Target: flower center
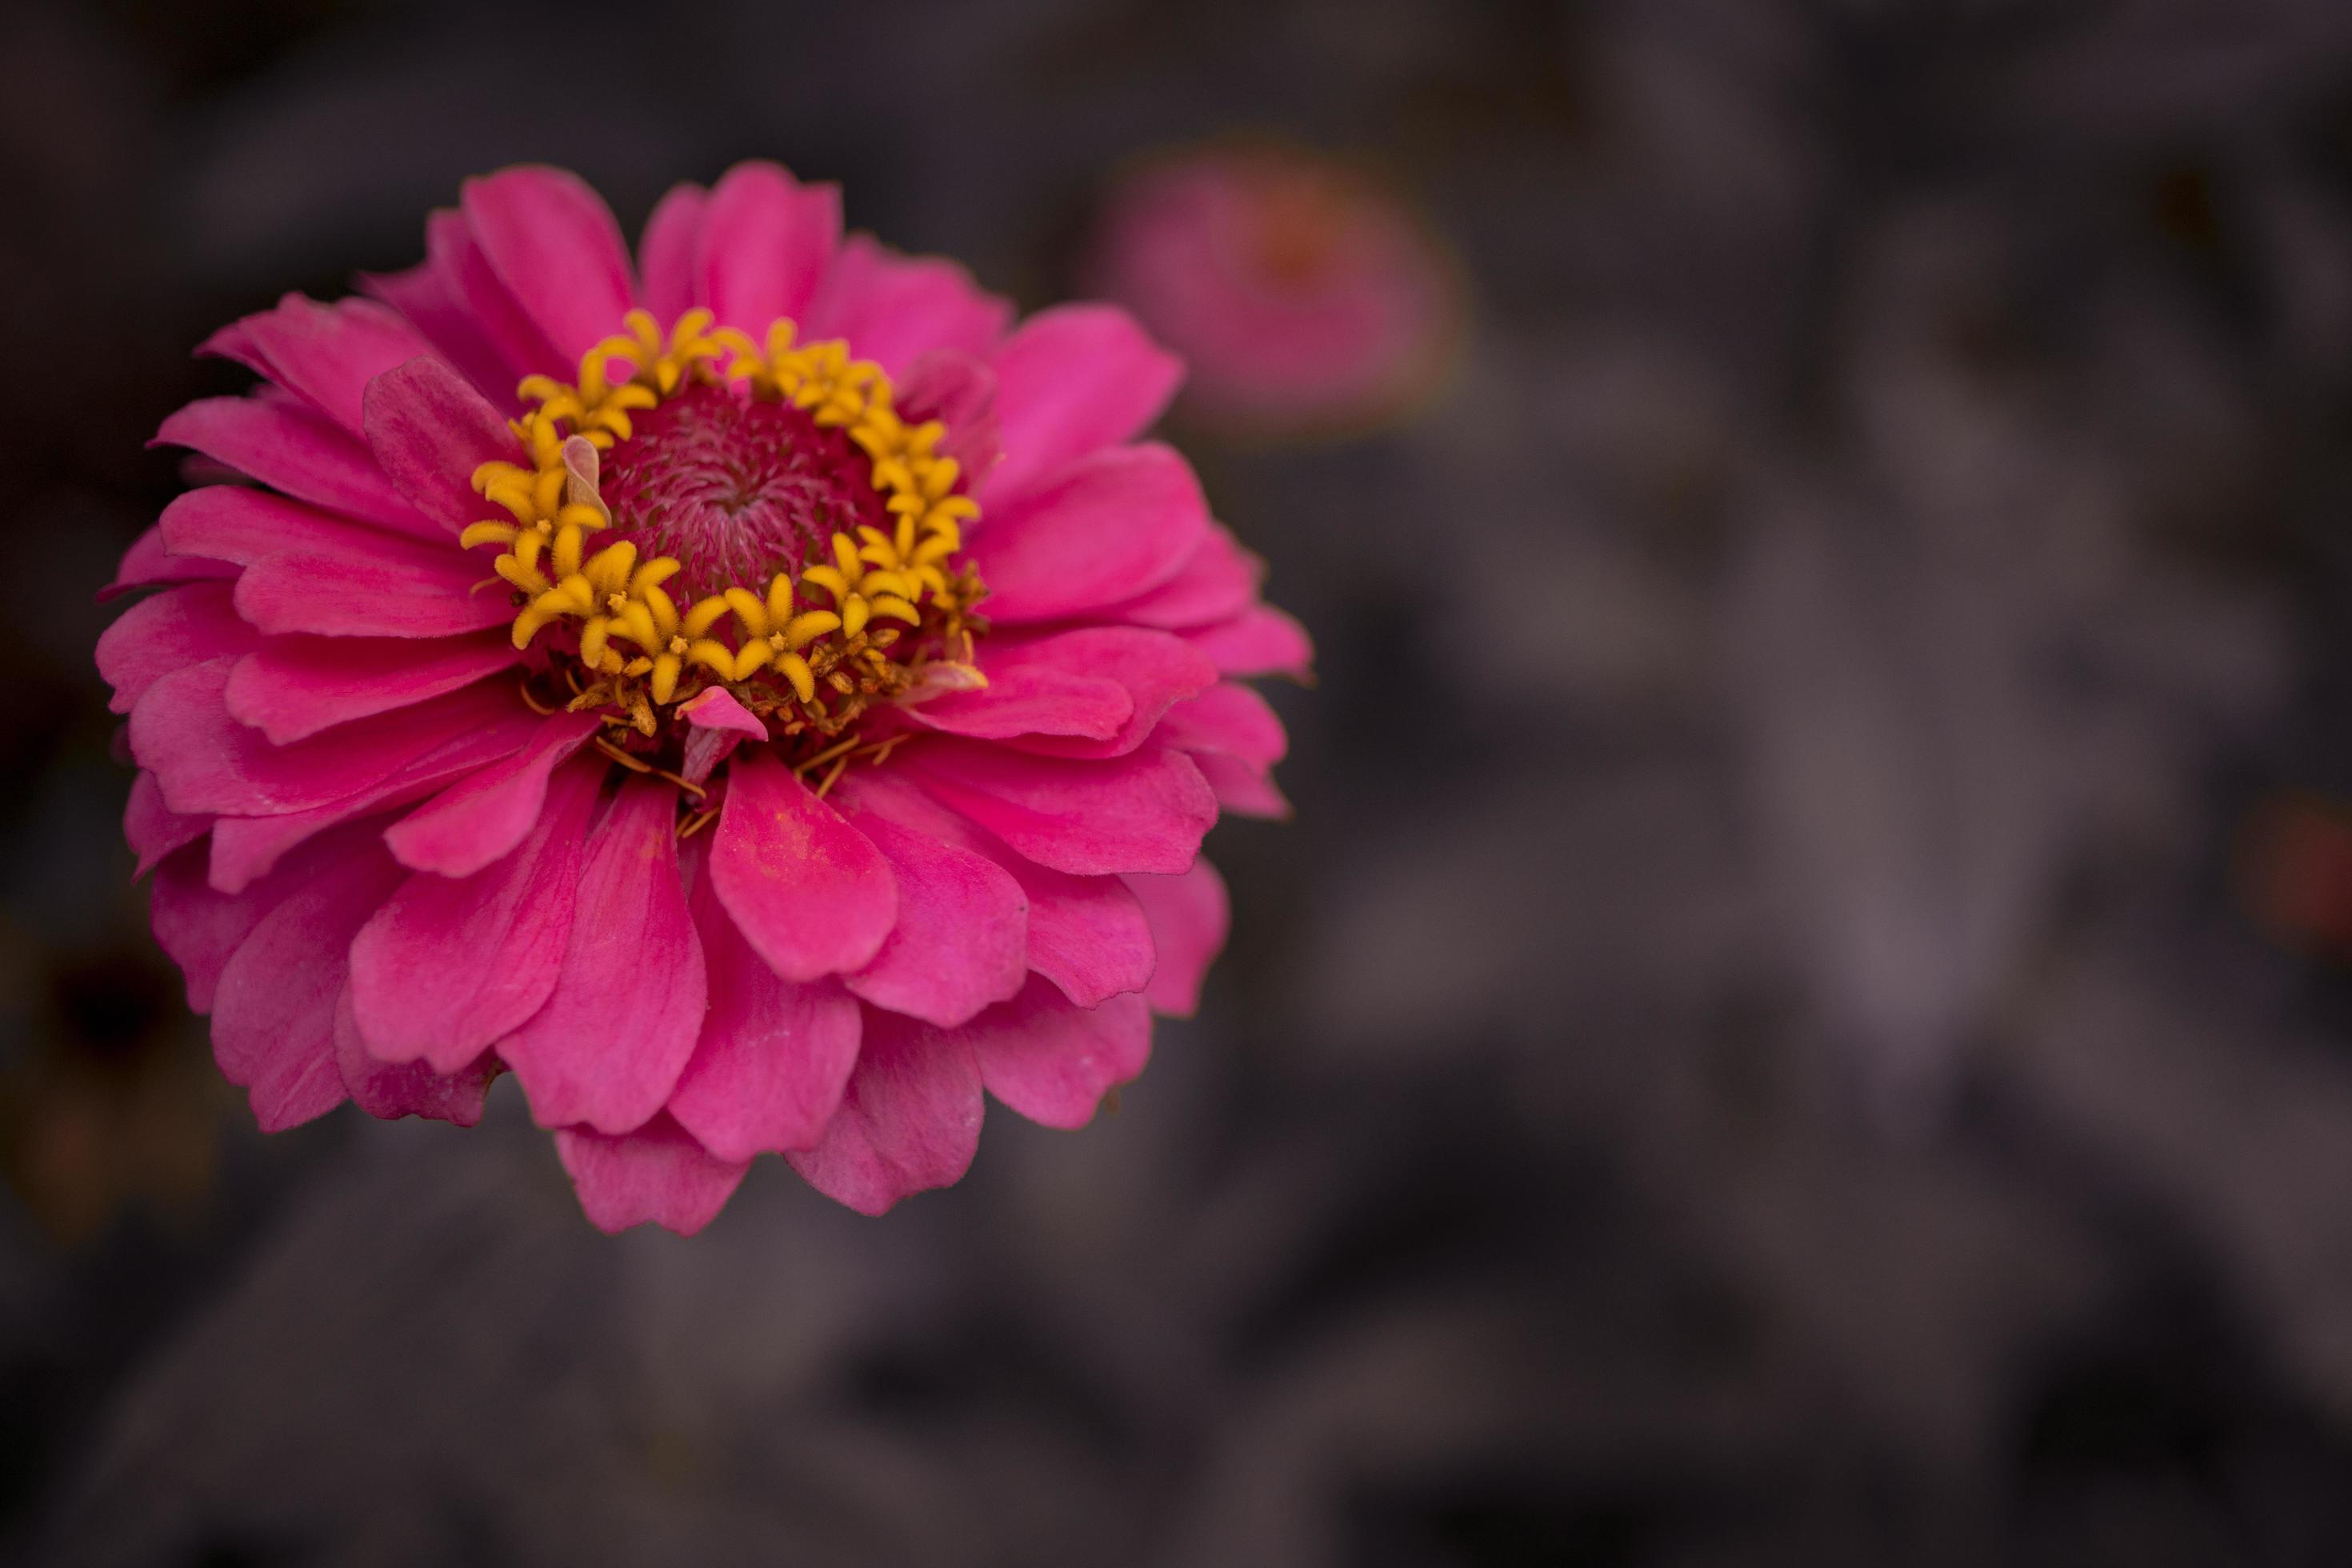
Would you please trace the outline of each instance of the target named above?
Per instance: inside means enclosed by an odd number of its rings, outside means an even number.
[[[821,427],[809,412],[790,403],[757,398],[745,388],[695,383],[634,419],[632,434],[604,456],[601,496],[612,513],[614,536],[633,540],[643,555],[675,557],[682,565],[672,590],[697,596],[723,593],[729,585],[764,582],[778,570],[796,573],[803,563],[826,556],[835,533],[856,537],[859,527],[887,530],[892,521],[872,482],[873,461],[841,427]]]
[[[985,590],[960,556],[962,525],[979,514],[936,420],[909,427],[896,413],[889,377],[835,342],[796,347],[791,321],[774,322],[762,347],[697,310],[683,315],[666,338],[643,310],[583,357],[575,384],[533,375],[519,390],[535,407],[512,426],[531,464],[486,463],[474,475],[475,489],[510,514],[467,528],[461,547],[500,546],[493,569],[515,592],[514,646],[533,655],[525,694],[604,715],[612,731],[601,744],[635,766],[679,750],[684,737],[667,709],[721,686],[792,750],[843,754],[835,740],[870,707],[918,691],[985,684],[971,663],[971,608]]]

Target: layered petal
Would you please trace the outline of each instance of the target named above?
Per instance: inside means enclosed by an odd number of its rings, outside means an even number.
[[[423,338],[394,311],[363,298],[323,303],[289,292],[274,310],[247,316],[215,334],[197,351],[228,356],[302,398],[312,407],[351,435],[361,435],[362,395],[370,382],[383,372],[430,351]]]
[[[159,523],[145,530],[126,552],[114,579],[97,594],[101,604],[142,588],[206,580],[234,579],[236,570],[226,563],[174,554],[168,548]]]
[[[667,781],[635,776],[626,781],[590,837],[564,954],[552,992],[543,1007],[499,1043],[499,1055],[518,1075],[542,1126],[583,1125],[606,1133],[624,1133],[643,1124],[666,1103],[696,1045],[707,1005],[704,962],[680,879],[676,832],[677,790]]]
[[[703,874],[696,877],[691,904],[708,975],[709,1008],[692,1057],[669,1100],[669,1113],[719,1158],[730,1161],[814,1146],[837,1109],[859,1049],[862,1010],[836,979],[798,983],[782,977],[750,946]]]
[[[1118,727],[1107,736],[1057,735],[1034,732],[1014,741],[1022,749],[1059,756],[1110,758],[1132,752],[1150,737],[1171,705],[1202,693],[1215,684],[1218,671],[1213,662],[1180,638],[1168,633],[1137,626],[1093,626],[1033,639],[1010,640],[981,661],[992,684],[999,669],[1012,671],[1024,668],[1082,669],[1096,678],[1115,680],[1129,697],[1129,712]]]
[[[479,564],[453,550],[431,550],[388,540],[379,546],[318,554],[289,552],[265,557],[243,572],[235,587],[238,613],[262,631],[335,637],[443,637],[505,625],[514,615],[503,584],[482,576]]]
[[[358,283],[362,291],[394,310],[481,394],[503,407],[510,406],[516,384],[524,371],[521,361],[511,361],[467,300],[459,272],[453,262],[448,230],[463,236],[463,217],[452,210],[436,214],[427,225],[428,259],[404,272],[386,275],[361,274]]]
[[[438,542],[446,531],[417,511],[384,476],[363,443],[291,395],[260,396],[201,398],[173,414],[160,426],[155,444],[186,447],[289,496],[395,531]]]
[[[589,818],[597,798],[603,766],[583,761],[558,771],[548,785],[546,809],[516,851],[470,877],[452,879],[422,872],[412,875],[352,942],[353,1011],[370,1055],[390,1063],[425,1060],[436,1073],[454,1074],[540,1010],[552,992],[568,946]]]
[[[1151,1023],[1144,997],[1129,994],[1111,997],[1092,1009],[1076,1007],[1044,979],[1035,979],[1015,999],[991,1009],[957,1032],[974,1053],[987,1091],[1019,1114],[1045,1126],[1067,1130],[1086,1125],[1110,1088],[1139,1076],[1149,1057]]]
[[[1224,681],[1192,700],[1171,706],[1158,731],[1160,739],[1184,749],[1201,769],[1223,809],[1249,816],[1280,818],[1288,815],[1288,804],[1269,777],[1269,768],[1286,752],[1286,736],[1279,721],[1258,692],[1236,681]]]
[[[952,692],[903,710],[909,719],[923,727],[977,739],[1003,739],[1028,735],[1073,736],[1104,741],[1119,734],[1136,709],[1126,686],[1105,677],[1081,673],[1049,663],[1034,662],[989,671],[989,685],[982,690]]]
[[[499,276],[462,211],[446,208],[432,214],[427,226],[428,258],[455,294],[464,313],[506,370],[492,380],[477,384],[486,395],[499,402],[513,396],[519,377],[532,371],[569,374],[576,368],[576,355],[566,360]]]
[[[374,717],[358,720],[290,746],[277,746],[228,714],[225,696],[235,661],[217,659],[183,668],[153,683],[130,715],[130,743],[139,764],[155,773],[167,805],[175,812],[255,816],[297,811],[334,802],[372,787],[406,763],[521,708],[513,692],[480,685]]]
[[[1195,1011],[1205,973],[1225,943],[1230,923],[1229,898],[1223,879],[1204,856],[1187,871],[1176,876],[1131,876],[1122,879],[1139,901],[1149,923],[1157,963],[1144,997],[1154,1012],[1188,1018]]]
[[[901,778],[873,774],[847,778],[837,792],[864,812],[880,814],[899,824],[992,860],[1016,880],[1028,905],[1026,962],[1031,969],[1050,978],[1076,1005],[1090,1007],[1108,996],[1144,988],[1154,972],[1153,942],[1142,908],[1125,882],[1114,876],[1078,877],[1045,868],[1020,855]]]
[[[262,636],[236,613],[230,585],[221,583],[197,583],[170,589],[129,607],[99,638],[95,658],[100,675],[114,689],[110,710],[126,714],[155,682],[188,665],[214,659],[240,658],[261,646]]]
[[[840,240],[840,192],[834,184],[803,185],[779,164],[750,161],[732,167],[711,190],[704,213],[700,251],[702,298],[721,325],[730,325],[759,338],[778,317],[801,321]]]
[[[596,715],[559,712],[541,721],[522,747],[502,761],[475,770],[387,830],[385,842],[398,859],[414,869],[452,878],[467,878],[516,849],[539,820],[552,772],[601,728]]]
[[[906,1195],[960,1181],[976,1152],[983,1109],[980,1064],[970,1044],[952,1032],[940,1031],[889,1012],[867,1008],[859,1055],[839,1108],[815,1148],[784,1156],[815,1189],[861,1213],[879,1215]]]
[[[999,379],[998,407],[1006,458],[987,481],[983,500],[1012,500],[1074,459],[1128,440],[1147,428],[1166,406],[1182,375],[1181,363],[1152,342],[1134,319],[1114,306],[1083,304],[1055,307],[1030,317],[997,348],[991,361]]]
[[[640,240],[638,260],[642,303],[658,322],[667,326],[700,301],[699,261],[709,195],[700,185],[688,183],[674,186],[655,207]]]
[[[142,769],[136,774],[126,803],[124,824],[126,839],[137,858],[134,877],[143,877],[165,857],[206,835],[215,820],[208,814],[184,815],[172,812],[163,800],[161,789],[152,773]]]
[[[873,962],[845,979],[848,989],[869,1003],[942,1026],[961,1024],[990,1005],[1015,995],[1026,976],[1028,903],[1016,879],[987,858],[871,814],[854,820],[889,862],[898,889],[898,919]]]
[[[257,922],[222,971],[215,1000],[212,1033],[215,1057],[227,1080],[247,1089],[262,1131],[273,1132],[320,1115],[346,1098],[336,1050],[336,1013],[349,971],[347,953],[353,935],[390,894],[402,872],[380,848],[372,845],[306,878]]]
[[[897,379],[919,355],[942,350],[984,356],[1000,337],[1011,314],[1009,301],[981,290],[966,268],[944,258],[904,257],[862,233],[844,241],[807,312],[808,335],[813,339],[845,338],[859,357],[873,360]]]
[[[578,176],[563,170],[534,165],[512,167],[465,183],[460,199],[467,227],[498,280],[569,368],[594,344],[612,333],[635,300],[629,257],[620,229],[602,198]]]
[[[210,873],[214,887],[232,892],[270,869],[286,851],[332,826],[364,814],[410,805],[457,779],[475,773],[523,747],[531,736],[532,715],[519,706],[460,733],[368,784],[364,788],[318,805],[257,816],[225,816],[214,822]]]
[[[367,1053],[356,1020],[348,983],[338,997],[334,1024],[335,1063],[346,1095],[366,1113],[382,1121],[416,1116],[470,1128],[478,1122],[496,1068],[488,1056],[449,1076],[437,1073],[423,1061],[396,1064],[383,1063]]]
[[[523,449],[499,410],[452,367],[437,357],[417,357],[383,371],[365,388],[362,428],[371,454],[396,489],[421,513],[454,533],[496,510],[473,492],[470,477],[484,462],[520,460]]]
[[[685,1237],[696,1234],[714,1218],[742,1179],[747,1164],[719,1161],[667,1115],[620,1137],[586,1129],[562,1129],[555,1133],[559,1154],[591,1222],[610,1235],[649,1221]]]
[[[936,737],[904,749],[904,764],[929,792],[1041,866],[1079,876],[1133,871],[1175,873],[1189,868],[1216,815],[1215,798],[1190,760],[1174,749],[1152,744],[1121,758],[1081,761],[1029,755],[958,738]]]
[[[491,631],[470,637],[420,641],[394,638],[289,637],[270,638],[236,662],[225,691],[229,715],[281,745],[298,742],[337,724],[401,708],[460,689],[516,664],[522,657],[504,634]]]
[[[1181,633],[1191,644],[1213,661],[1223,675],[1241,677],[1280,675],[1303,681],[1311,679],[1312,644],[1303,627],[1286,614],[1262,604],[1255,605],[1232,619]]]
[[[1174,575],[1138,596],[1106,611],[1108,619],[1172,630],[1204,626],[1231,619],[1245,611],[1256,598],[1264,571],[1263,563],[1240,546],[1226,528],[1213,522],[1189,558]]]
[[[888,864],[874,845],[769,753],[739,753],[730,764],[729,786],[709,868],[718,895],[755,951],[785,977],[803,982],[861,968],[873,960],[897,917],[898,893]]]
[[[986,609],[992,625],[1012,626],[1063,619],[1132,599],[1173,576],[1194,553],[1210,525],[1206,505],[1189,464],[1166,447],[1150,445],[1101,452],[1064,468],[1051,481],[992,512],[974,542],[973,554],[990,588]]]

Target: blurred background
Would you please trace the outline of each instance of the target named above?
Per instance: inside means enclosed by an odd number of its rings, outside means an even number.
[[[0,1559],[54,1564],[717,1563],[1123,1565],[2345,1564],[2352,1543],[2352,9],[2335,0],[1070,0],[700,5],[16,4],[0,18],[0,642],[10,675],[0,844]],[[247,378],[187,351],[230,317],[419,258],[424,216],[468,174],[522,159],[579,168],[635,229],[666,186],[755,155],[843,183],[851,225],[960,258],[1029,309],[1077,291],[1120,296],[1194,360],[1197,390],[1170,427],[1319,647],[1320,689],[1279,688],[1296,820],[1217,830],[1237,919],[1197,1020],[1171,1025],[1116,1114],[1063,1136],[994,1110],[970,1179],[868,1222],[764,1162],[702,1237],[594,1233],[510,1088],[478,1131],[339,1113],[263,1141],[147,934],[118,819],[129,780],[89,658],[114,558],[181,483],[174,457],[142,447],[166,412]]]

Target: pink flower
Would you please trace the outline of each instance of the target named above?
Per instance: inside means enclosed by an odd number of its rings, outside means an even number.
[[[1461,337],[1464,310],[1448,255],[1398,199],[1336,162],[1304,153],[1264,147],[1216,147],[1147,164],[1111,191],[1097,226],[1087,278],[1089,288],[1125,305],[1188,362],[1187,409],[1209,423],[1262,434],[1358,429],[1387,423],[1426,399],[1442,382]]]
[[[603,201],[568,173],[520,167],[474,181],[428,224],[425,264],[328,305],[293,295],[206,343],[265,378],[251,395],[199,400],[169,417],[158,437],[252,480],[190,490],[129,552],[112,592],[150,588],[97,650],[139,764],[125,829],[152,887],[152,923],[265,1130],[294,1126],[351,1098],[372,1114],[476,1121],[492,1077],[512,1070],[599,1226],[706,1225],[759,1153],[780,1152],[818,1189],[868,1214],[962,1175],[975,1152],[984,1092],[1043,1124],[1075,1128],[1146,1061],[1152,1013],[1188,1012],[1227,926],[1223,886],[1197,849],[1221,808],[1273,816],[1283,729],[1242,677],[1305,670],[1304,634],[1257,599],[1258,567],[1214,521],[1184,460],[1139,437],[1175,389],[1181,367],[1115,308],[1063,306],[1018,323],[958,267],[841,236],[837,192],[757,163],[664,199],[632,259]]]

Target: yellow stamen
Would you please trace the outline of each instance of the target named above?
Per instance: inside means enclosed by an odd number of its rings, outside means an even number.
[[[838,342],[800,342],[794,322],[778,320],[758,342],[697,309],[678,317],[666,335],[650,314],[635,310],[582,358],[572,383],[535,374],[518,388],[529,409],[510,424],[528,461],[484,463],[472,476],[474,489],[499,512],[465,529],[459,548],[497,550],[488,585],[506,584],[517,596],[513,645],[525,649],[544,631],[565,638],[551,645],[577,710],[606,710],[608,721],[651,737],[660,730],[656,711],[720,681],[782,735],[839,736],[866,707],[911,689],[933,659],[971,660],[970,609],[985,592],[969,569],[952,565],[978,505],[957,490],[961,466],[938,451],[947,433],[937,420],[910,426],[897,412],[889,375]],[[682,569],[674,557],[644,558],[628,539],[591,551],[588,537],[615,525],[600,490],[605,455],[635,435],[634,418],[688,386],[730,384],[808,411],[818,426],[843,429],[867,458],[887,525],[832,536],[819,558],[757,584],[727,585],[681,609],[663,586]],[[855,736],[824,748],[810,764],[849,758]],[[652,766],[600,739],[599,749],[638,772]],[[795,605],[801,583],[830,600],[825,607]],[[897,737],[858,755],[887,756]]]

